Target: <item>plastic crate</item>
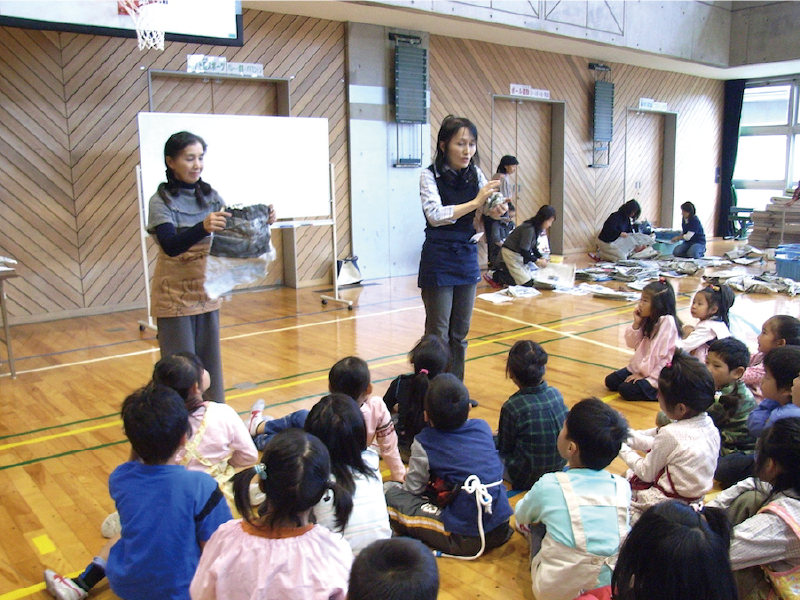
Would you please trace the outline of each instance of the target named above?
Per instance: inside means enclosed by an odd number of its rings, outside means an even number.
[[[776,252],[775,256],[777,275],[780,277],[790,278],[796,281],[800,281],[800,244],[786,245],[780,246]]]

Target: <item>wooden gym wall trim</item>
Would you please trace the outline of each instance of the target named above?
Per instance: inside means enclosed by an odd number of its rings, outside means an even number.
[[[628,190],[623,190],[624,169],[625,107],[638,105],[640,96],[667,102],[670,110],[678,112],[675,207],[687,200],[694,201],[707,232],[712,231],[720,187],[714,183],[714,171],[719,162],[723,105],[723,82],[686,75],[611,63],[612,79],[615,84],[614,135],[610,169],[591,169],[591,112],[594,77],[588,66],[590,59],[441,36],[430,35],[431,145],[434,149],[440,122],[449,113],[471,118],[478,128],[481,166],[487,176],[491,176],[501,155],[512,153],[508,147],[514,140],[514,126],[495,122],[495,144],[491,146],[491,94],[508,95],[511,82],[549,90],[552,99],[566,101],[565,178],[565,207],[563,244],[566,253],[591,250],[604,219],[628,198],[641,198],[646,218],[656,219],[660,184],[660,164],[663,120],[658,114],[635,120],[628,138],[629,170],[633,155],[641,158],[638,170],[643,186],[635,191],[630,176]],[[536,137],[517,141],[528,145],[519,152],[528,164],[520,164],[518,177],[526,179],[518,205],[517,222],[531,217],[549,198],[549,108],[527,107],[518,131],[533,133]],[[500,117],[511,118],[511,110],[499,109]]]
[[[138,230],[134,166],[140,162],[135,114],[148,109],[146,71],[141,69],[184,70],[187,53],[222,55],[230,61],[262,63],[268,77],[291,77],[292,115],[329,118],[330,160],[335,164],[339,256],[351,254],[345,76],[345,25],[337,22],[247,10],[243,14],[246,44],[240,48],[166,42],[164,52],[139,52],[135,40],[0,27],[0,208],[5,220],[0,238],[0,254],[18,259],[20,277],[9,282],[9,310],[14,324],[145,307]],[[159,110],[240,114],[273,114],[274,97],[245,84],[233,84],[211,90],[211,85],[175,86]],[[330,228],[308,228],[298,230],[298,277],[301,282],[329,279]],[[259,182],[258,149],[226,149],[242,154],[242,176],[252,178],[255,192],[268,202],[270,194],[291,194],[302,181]],[[268,277],[254,285],[269,285],[282,281],[281,240],[278,232],[274,243],[279,254]],[[151,243],[149,258],[154,261],[155,253]]]

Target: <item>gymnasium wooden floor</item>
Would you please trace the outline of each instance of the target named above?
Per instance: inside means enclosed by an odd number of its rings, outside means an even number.
[[[71,576],[80,571],[101,547],[100,522],[114,508],[106,490],[109,473],[129,455],[117,411],[125,395],[147,381],[160,354],[153,332],[139,333],[137,320],[144,317],[144,310],[12,328],[18,376],[12,381],[3,363],[0,385],[0,600],[49,598],[42,583],[42,569],[49,567]],[[393,377],[408,371],[406,354],[423,332],[424,312],[414,276],[375,281],[341,294],[357,302],[353,312],[332,304],[322,307],[317,289],[295,290],[286,288],[237,295],[222,308],[222,347],[228,403],[244,415],[256,398],[265,398],[270,415],[281,416],[300,407],[310,408],[318,397],[326,392],[328,368],[339,358],[355,353],[369,362],[376,393],[382,395]],[[477,299],[470,335],[466,381],[472,397],[481,401],[472,416],[484,419],[495,429],[502,404],[516,389],[505,377],[505,355],[516,340],[528,338],[542,343],[550,356],[546,379],[562,392],[568,405],[594,394],[624,412],[633,427],[650,427],[658,406],[654,403],[625,403],[604,388],[604,375],[627,364],[630,353],[622,337],[633,307],[625,302],[546,293],[541,296],[498,307]],[[474,562],[439,558],[442,598],[532,598],[525,542],[516,533],[511,542]],[[784,313],[800,316],[800,300],[783,295],[739,295],[734,310],[758,329],[771,314]],[[688,308],[700,278],[674,279],[681,316],[690,321]],[[92,598],[115,599],[105,582],[92,593]],[[732,247],[734,242],[716,242],[708,253],[718,255]],[[756,329],[744,339],[752,349],[755,345]],[[623,471],[619,459],[611,466],[614,473]],[[582,266],[588,260],[583,256],[573,259]]]

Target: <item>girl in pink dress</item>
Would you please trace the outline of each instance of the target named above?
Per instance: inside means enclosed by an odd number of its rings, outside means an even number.
[[[329,451],[319,439],[298,429],[287,429],[275,435],[265,447],[261,463],[234,476],[234,492],[236,507],[244,517],[221,525],[206,544],[190,588],[192,600],[264,600],[268,599],[343,600],[346,596],[353,555],[349,544],[339,534],[309,522],[310,511],[324,497],[332,492],[336,525],[340,531],[347,523],[353,506],[351,495],[332,478]],[[258,477],[259,486],[266,498],[258,508],[250,506],[249,486],[254,477]]]
[[[681,323],[676,314],[676,299],[672,286],[663,277],[659,281],[650,283],[643,289],[640,300],[633,314],[633,322],[625,332],[625,340],[628,347],[636,349],[628,366],[608,375],[604,381],[609,390],[618,392],[624,400],[656,400],[658,380],[661,369],[669,362],[680,339]]]

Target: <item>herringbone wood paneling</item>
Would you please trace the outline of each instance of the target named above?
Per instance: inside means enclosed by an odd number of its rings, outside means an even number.
[[[137,198],[134,169],[139,160],[136,113],[148,110],[146,69],[184,70],[187,53],[222,55],[231,61],[262,63],[267,77],[291,78],[292,116],[324,117],[329,120],[330,157],[335,166],[339,256],[350,254],[349,190],[345,92],[345,30],[342,23],[248,10],[244,11],[245,46],[237,48],[166,42],[164,52],[138,52],[135,40],[0,27],[0,206],[7,217],[0,240],[0,254],[18,258],[20,278],[8,282],[9,310],[16,322],[145,305],[140,251]],[[158,78],[154,90],[157,111],[228,114],[269,115],[277,112],[274,86],[255,85],[247,81],[220,84]],[[330,271],[330,227],[306,228],[298,234],[298,281],[326,279]],[[283,279],[280,231],[274,236],[278,257],[266,278],[250,287],[277,283]],[[269,182],[258,182],[257,165],[252,165],[253,184],[267,189]],[[149,241],[151,273],[156,249]]]
[[[625,108],[637,105],[639,97],[648,97],[667,102],[670,109],[678,113],[675,205],[690,200],[694,202],[708,232],[712,233],[718,194],[712,175],[719,161],[724,87],[720,81],[612,63],[612,80],[615,84],[614,133],[609,169],[592,169],[591,112],[594,77],[587,58],[554,54],[481,42],[431,35],[430,44],[432,147],[442,118],[451,113],[469,117],[479,128],[479,152],[496,160],[508,150],[500,147],[510,135],[507,125],[496,120],[509,118],[495,108],[495,134],[502,141],[491,144],[491,94],[508,95],[511,82],[550,90],[552,99],[566,101],[565,180],[565,214],[558,217],[563,220],[565,252],[590,250],[604,220],[627,199],[624,188]],[[642,192],[647,191],[647,209],[655,217],[660,201],[660,167],[663,119],[652,117],[658,125],[632,132],[628,137],[630,161],[632,143],[649,167],[641,173]],[[537,139],[536,156],[531,157],[529,168],[538,168],[542,154],[549,160],[549,140],[543,141],[549,133],[549,109],[538,118],[526,114],[533,139]],[[547,197],[535,188],[533,201],[528,205],[525,199],[518,221],[544,202]],[[548,181],[549,175],[543,171],[535,176]]]

